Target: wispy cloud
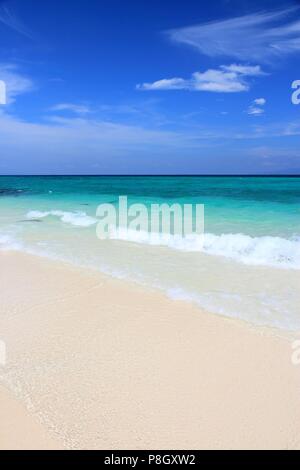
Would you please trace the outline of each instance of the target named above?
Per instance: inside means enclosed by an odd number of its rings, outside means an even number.
[[[249,115],[259,115],[264,114],[264,110],[263,108],[253,107],[255,106],[250,106],[247,111]]]
[[[86,105],[77,104],[69,103],[60,103],[50,108],[50,111],[60,112],[61,111],[69,111],[75,114],[83,115],[86,114],[90,113],[91,111],[90,107]]]
[[[266,99],[264,98],[258,98],[253,101],[253,102],[249,107],[247,111],[248,114],[251,115],[260,115],[264,114],[265,110],[264,107],[266,103]]]
[[[299,52],[300,50],[300,7],[295,7],[278,11],[266,12],[260,12],[234,18],[201,24],[196,25],[173,30],[167,32],[168,36],[174,41],[192,46],[196,48],[203,54],[212,57],[231,57],[239,60],[260,61],[272,61],[272,59]]]
[[[163,155],[172,156],[177,152],[192,152],[195,147],[199,148],[201,137],[174,131],[159,130],[136,125],[131,125],[94,119],[76,118],[62,118],[56,117],[48,122],[30,122],[5,113],[0,113],[0,137],[1,147],[0,170],[4,172],[27,172],[30,164],[31,170],[37,173],[57,172],[57,167],[66,172],[110,173],[114,170],[119,172],[154,171],[160,171],[163,163],[161,158]],[[165,166],[171,165],[167,158]],[[156,163],[153,156],[157,158]]]
[[[254,100],[254,104],[260,106],[264,106],[266,103],[266,99],[264,98],[259,98]]]
[[[223,122],[219,127],[204,125],[183,127],[173,130],[162,130],[137,124],[131,125],[88,117],[76,117],[68,118],[55,116],[48,121],[32,122],[9,114],[4,110],[0,114],[0,136],[1,148],[0,171],[5,172],[28,172],[29,167],[37,173],[57,172],[57,168],[68,173],[110,173],[117,168],[119,172],[170,172],[170,169],[178,168],[174,166],[174,160],[184,168],[188,157],[191,164],[197,160],[200,154],[203,158],[202,162],[207,162],[208,151],[218,162],[218,157],[223,158],[225,144],[233,154],[240,142],[244,143],[241,151],[245,152],[245,142],[265,142],[261,139],[275,137],[274,149],[277,146],[277,137],[283,137],[285,142],[290,142],[290,137],[300,135],[300,122],[276,123],[272,125],[238,126],[231,125],[224,127]],[[241,154],[239,150],[236,163],[241,165]],[[258,169],[254,160],[252,169]],[[199,159],[199,168],[203,168]]]
[[[265,167],[271,167],[274,171],[278,171],[284,173],[288,173],[294,170],[297,173],[299,173],[300,165],[300,152],[298,149],[286,147],[282,147],[277,145],[278,146],[271,146],[249,147],[248,154],[251,159],[259,158],[262,163]]]
[[[1,23],[7,27],[12,29],[20,34],[21,34],[30,38],[32,38],[32,34],[26,27],[23,23],[15,14],[11,8],[10,8],[6,5],[0,5],[0,25]]]
[[[21,73],[16,65],[12,64],[0,64],[0,79],[5,83],[6,89],[6,103],[10,104],[14,102],[17,96],[28,92],[33,90],[34,86],[33,81],[29,78],[25,76]]]
[[[195,72],[190,79],[177,78],[163,79],[150,83],[145,83],[137,85],[137,89],[146,91],[153,90],[188,90],[212,92],[225,93],[233,93],[247,91],[250,86],[247,78],[262,75],[264,74],[260,66],[251,66],[235,64],[227,65],[223,65],[218,69],[210,69],[204,72]]]
[[[256,155],[262,158],[267,159],[272,159],[275,157],[280,157],[284,158],[289,157],[293,157],[297,158],[299,163],[300,152],[299,149],[293,149],[286,147],[280,147],[260,146],[260,147],[249,148],[249,153],[252,153],[252,155]]]

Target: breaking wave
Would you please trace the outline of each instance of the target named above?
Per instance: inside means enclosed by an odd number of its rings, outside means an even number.
[[[50,216],[59,218],[63,222],[74,226],[83,227],[88,227],[96,224],[98,220],[88,215],[84,212],[68,212],[57,210],[53,210],[51,211],[47,211],[43,212],[39,211],[31,211],[27,213],[27,219],[42,219]]]
[[[208,233],[203,235],[190,235],[186,237],[173,236],[144,232],[138,232],[130,230],[122,230],[120,229],[112,233],[111,238],[126,241],[143,244],[166,246],[177,250],[195,252],[201,252],[210,255],[225,257],[249,265],[257,265],[287,268],[300,269],[300,238],[296,237],[292,239],[271,236],[253,237],[243,234],[227,234],[217,235]]]
[[[191,252],[196,252],[231,259],[235,261],[249,265],[266,266],[270,266],[282,268],[300,269],[300,237],[296,236],[290,239],[279,237],[270,236],[252,237],[241,233],[233,234],[223,234],[219,235],[208,233],[201,235],[190,235],[183,237],[176,235],[172,235],[162,234],[120,228],[111,230],[109,237],[112,240],[116,240],[154,246],[165,246],[175,250]],[[31,211],[27,213],[27,219],[43,219],[49,217],[55,217],[60,219],[64,223],[79,227],[88,227],[96,225],[98,221],[97,219],[88,215],[84,212],[67,212],[59,210],[45,211],[47,212],[35,211]]]

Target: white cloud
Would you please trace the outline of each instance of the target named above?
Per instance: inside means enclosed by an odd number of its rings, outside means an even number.
[[[256,13],[230,19],[205,23],[173,30],[167,32],[171,40],[192,46],[196,48],[203,54],[212,57],[231,57],[239,60],[262,61],[268,62],[280,57],[299,52],[300,50],[300,11],[299,7],[295,7],[278,11]]]
[[[247,76],[253,76],[266,75],[266,73],[264,73],[259,65],[254,66],[248,65],[234,64],[227,66],[224,65],[220,67],[225,71],[230,72],[231,72]]]
[[[15,14],[14,14],[13,10],[6,5],[2,5],[1,7],[0,5],[0,23],[4,24],[6,27],[10,28],[19,33],[30,38],[32,37],[31,33],[30,32],[25,26],[20,19],[19,20]]]
[[[70,111],[76,114],[86,114],[91,112],[90,108],[86,105],[81,105],[70,103],[60,103],[50,108],[50,111]]]
[[[127,157],[133,160],[130,170],[135,172],[140,159],[146,155],[150,156],[149,163],[155,154],[172,154],[180,148],[185,151],[195,145],[193,137],[184,133],[151,129],[136,125],[127,125],[119,123],[91,119],[75,118],[70,119],[54,117],[50,122],[28,122],[0,111],[0,133],[1,151],[0,168],[1,172],[10,171],[28,172],[33,170],[38,173],[56,171],[59,167],[62,171],[71,172],[75,171],[82,172],[93,171],[93,165],[99,166],[98,171],[103,172],[113,168],[117,171],[119,167],[112,160],[116,158],[120,167],[125,172],[128,165]],[[142,169],[142,164],[138,167]]]
[[[145,83],[137,85],[137,89],[146,90],[170,90],[183,89],[187,88],[188,81],[181,78],[173,78],[169,79],[164,79],[151,83]]]
[[[258,105],[259,106],[264,106],[266,103],[266,99],[264,98],[259,98],[254,100],[254,104]]]
[[[223,65],[218,69],[210,69],[204,72],[195,72],[190,79],[176,78],[164,79],[150,83],[145,83],[137,85],[137,89],[146,91],[153,90],[188,90],[214,92],[225,93],[232,93],[246,91],[250,88],[246,77],[258,76],[264,74],[260,66],[247,66],[235,64],[232,64],[228,66]]]
[[[300,134],[300,122],[288,123],[276,123],[272,125],[238,126],[224,126],[224,122],[218,127],[211,127],[207,125],[187,126],[175,131],[163,130],[137,125],[127,125],[117,122],[110,122],[97,119],[53,117],[50,122],[30,122],[8,114],[4,106],[0,112],[0,138],[1,146],[0,173],[57,173],[58,170],[67,173],[111,173],[115,171],[120,173],[141,172],[171,172],[178,163],[183,172],[188,157],[192,165],[201,155],[203,162],[207,162],[207,152],[213,151],[221,157],[226,142],[234,152],[233,142],[256,140],[260,142],[262,138],[283,137],[287,139]],[[237,163],[241,161],[239,152]]]
[[[0,79],[5,83],[7,96],[6,97],[7,104],[14,102],[17,96],[28,92],[33,90],[34,86],[32,80],[26,77],[19,72],[17,66],[10,64],[0,64]]]
[[[194,83],[194,89],[200,91],[223,92],[230,92],[228,93],[246,91],[249,89],[249,86],[241,75],[235,72],[228,72],[224,71],[211,69],[203,73],[199,72],[193,73]]]
[[[259,115],[264,114],[264,109],[253,106],[250,106],[248,109],[248,114],[251,115]]]
[[[250,158],[260,159],[261,163],[266,167],[272,168],[273,170],[278,171],[282,173],[290,173],[292,169],[297,174],[299,173],[300,153],[297,148],[292,148],[280,146],[277,145],[253,147],[248,149],[248,154]]]
[[[254,102],[249,106],[247,113],[250,115],[259,115],[264,114],[265,110],[264,111],[264,107],[266,103],[266,99],[264,98],[258,98],[252,101]]]
[[[268,159],[272,159],[278,157],[284,157],[282,158],[290,157],[294,157],[298,159],[299,162],[300,152],[298,149],[284,148],[280,147],[260,146],[261,147],[256,147],[249,149],[252,154],[252,155],[256,155],[262,158]]]

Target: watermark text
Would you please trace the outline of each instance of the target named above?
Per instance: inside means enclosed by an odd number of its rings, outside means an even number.
[[[4,367],[6,364],[6,343],[4,341],[0,340],[0,367]]]
[[[295,340],[292,344],[293,354],[292,352],[291,360],[293,365],[298,366],[300,365],[300,340]]]
[[[204,204],[181,204],[177,203],[169,204],[165,203],[161,204],[150,204],[148,205],[139,203],[129,204],[127,196],[119,196],[118,206],[111,204],[103,204],[99,205],[96,214],[99,219],[97,226],[97,235],[99,239],[118,238],[123,238],[127,236],[142,235],[151,235],[153,238],[160,237],[166,241],[174,237],[186,238],[196,235],[203,235],[204,231]]]
[[[295,90],[292,95],[292,103],[295,105],[299,105],[300,103],[300,80],[295,80],[292,84],[292,89],[294,89]]]
[[[7,101],[6,89],[6,85],[4,81],[0,80],[0,105],[6,105]]]

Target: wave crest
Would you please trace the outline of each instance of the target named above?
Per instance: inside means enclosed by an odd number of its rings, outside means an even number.
[[[87,227],[97,224],[97,219],[87,215],[85,212],[69,212],[57,210],[53,210],[44,212],[38,211],[31,211],[27,213],[27,219],[42,219],[51,216],[59,218],[63,222],[74,226]]]
[[[224,256],[246,264],[255,265],[263,265],[288,268],[300,269],[300,240],[296,238],[291,240],[278,237],[267,236],[257,237],[252,237],[242,234],[225,234],[221,235],[207,234],[204,237],[204,244],[203,251],[209,254],[220,256]]]
[[[223,234],[219,235],[208,233],[202,235],[189,235],[185,237],[175,236],[164,234],[138,231],[122,228],[112,228],[109,235],[109,239],[154,246],[165,246],[175,250],[203,253],[209,255],[231,259],[237,262],[249,265],[266,266],[285,268],[300,269],[300,237],[295,237],[291,239],[269,236],[253,237],[241,233],[233,234]],[[30,211],[27,215],[27,219],[42,219],[50,216],[59,218],[62,222],[79,227],[87,227],[96,225],[98,221],[96,218],[89,216],[84,212],[67,212],[59,210],[43,211]]]
[[[21,243],[15,240],[15,239],[13,236],[5,234],[0,234],[0,250],[9,251],[16,251],[21,249],[22,247]]]
[[[225,257],[245,264],[252,265],[271,266],[275,267],[300,269],[300,238],[288,239],[270,236],[254,237],[243,234],[227,234],[217,235],[208,233],[201,236],[197,235],[190,235],[184,238],[176,236],[172,236],[145,232],[138,232],[130,230],[122,230],[120,229],[111,233],[111,239],[126,241],[142,244],[163,246],[167,246],[172,249],[190,252],[201,252],[209,255]]]

